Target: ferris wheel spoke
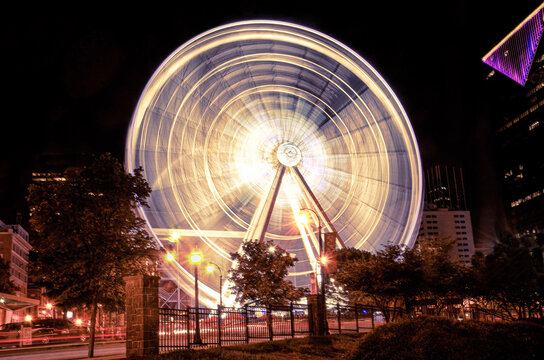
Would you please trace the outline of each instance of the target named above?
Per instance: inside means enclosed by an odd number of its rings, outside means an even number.
[[[346,248],[345,244],[340,237],[336,230],[334,226],[321,206],[321,205],[315,196],[300,172],[296,166],[291,168],[295,178],[307,200],[312,204],[314,208],[318,210],[317,212],[327,228],[331,231],[336,233],[338,242],[342,246],[340,247]]]
[[[278,168],[267,195],[261,199],[261,201],[254,215],[248,228],[248,231],[244,240],[257,240],[255,239],[263,240],[268,226],[281,184],[285,171],[285,166],[279,166]]]

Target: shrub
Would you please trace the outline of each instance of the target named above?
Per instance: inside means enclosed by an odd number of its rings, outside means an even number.
[[[383,325],[362,339],[357,347],[350,355],[350,360],[369,359],[377,360],[384,359],[420,360],[433,359],[455,360],[459,359],[468,360],[532,359],[544,358],[544,325],[526,322],[503,322],[495,323],[471,321],[459,322],[442,318],[421,318],[415,320],[411,320]]]

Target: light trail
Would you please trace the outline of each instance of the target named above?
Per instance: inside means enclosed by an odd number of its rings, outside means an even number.
[[[387,243],[411,246],[416,238],[421,214],[422,192],[421,164],[416,140],[408,117],[392,90],[370,64],[342,43],[312,29],[284,22],[258,20],[230,24],[210,30],[188,41],[172,53],[156,71],[144,90],[135,110],[127,138],[126,165],[128,172],[142,166],[153,191],[147,208],[139,209],[159,247],[175,232],[181,249],[200,248],[207,261],[230,264],[230,253],[238,251],[243,240],[256,237],[271,239],[290,253],[296,254],[299,262],[291,277],[300,286],[309,286],[308,273],[316,270],[317,239],[314,232],[296,223],[295,215],[300,207],[316,208],[325,229],[338,232],[345,246],[374,251]],[[286,151],[301,152],[297,165],[278,178],[280,166],[277,151],[282,145]],[[172,269],[179,285],[185,293],[192,294],[192,270],[177,264]],[[218,299],[218,281],[210,277],[203,280],[203,293],[211,304]]]

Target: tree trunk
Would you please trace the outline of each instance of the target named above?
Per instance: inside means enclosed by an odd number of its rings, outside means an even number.
[[[273,331],[272,316],[271,309],[270,305],[266,305],[266,319],[269,338],[272,342],[273,339]]]
[[[88,352],[88,357],[90,358],[94,357],[94,351],[95,335],[96,321],[97,305],[97,301],[94,297],[91,306],[91,317],[90,330],[90,334]]]

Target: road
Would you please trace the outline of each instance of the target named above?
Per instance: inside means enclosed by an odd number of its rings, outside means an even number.
[[[9,350],[0,350],[0,359],[5,360],[58,360],[81,359],[87,358],[88,350],[87,344],[72,344],[68,345],[44,346]],[[125,355],[125,342],[112,342],[110,343],[97,343],[95,346],[95,357],[101,356],[120,355]]]

